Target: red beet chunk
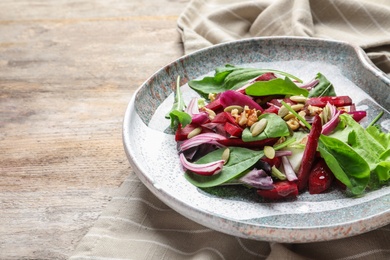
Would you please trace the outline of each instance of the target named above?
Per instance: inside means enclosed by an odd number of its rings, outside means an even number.
[[[254,81],[268,81],[276,78],[275,74],[270,72],[266,73],[265,73],[255,79]]]
[[[320,159],[315,165],[312,170],[309,176],[309,180],[308,185],[310,194],[319,194],[326,191],[331,185],[334,179],[334,175],[328,167],[323,159]]]
[[[265,147],[263,146],[270,145],[272,146],[278,139],[279,138],[269,138],[262,140],[259,141],[245,142],[240,138],[227,138],[229,139],[222,140],[218,140],[219,143],[226,146],[240,146],[242,147],[256,149],[261,149]]]
[[[223,106],[221,105],[220,100],[219,98],[218,98],[213,101],[207,104],[205,107],[212,110],[217,113],[223,110]]]
[[[309,98],[306,102],[307,105],[310,105],[320,107],[325,107],[328,102],[332,105],[336,106],[337,107],[349,106],[352,105],[352,99],[348,96],[325,96],[321,97],[315,97]]]
[[[285,181],[281,181],[273,184],[274,188],[270,190],[257,190],[257,193],[262,197],[266,199],[273,200],[278,200],[286,198],[294,198],[298,196],[298,188],[296,183],[294,182]]]
[[[243,131],[243,129],[235,124],[229,123],[231,122],[226,122],[224,126],[225,131],[232,136],[237,137],[241,137],[241,135]]]

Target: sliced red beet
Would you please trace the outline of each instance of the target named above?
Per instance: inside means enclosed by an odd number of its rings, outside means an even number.
[[[308,186],[310,195],[311,194],[319,194],[326,191],[331,185],[334,179],[334,175],[333,174],[326,164],[326,162],[321,158],[314,166],[310,173],[309,177]]]
[[[268,81],[276,78],[275,74],[271,72],[267,72],[269,73],[265,73],[255,79],[254,81]]]
[[[280,167],[282,162],[281,157],[275,157],[272,159],[265,157],[264,157],[260,160],[267,162],[271,167],[274,166],[277,168],[279,168]]]
[[[233,90],[228,90],[221,93],[221,94],[219,98],[220,102],[220,103],[223,107],[227,107],[233,105],[238,105],[242,107],[248,106],[251,110],[252,109],[254,108],[258,110],[263,111],[263,108],[257,103],[249,96]]]
[[[204,106],[207,108],[212,110],[217,113],[221,112],[223,109],[222,104],[221,106],[220,99],[219,98],[215,99],[215,100],[211,102]]]
[[[367,114],[366,111],[350,111],[352,112],[348,112],[348,114],[352,115],[353,119],[357,122],[358,122],[364,118],[365,118]]]
[[[279,108],[273,104],[269,104],[271,105],[262,112],[265,113],[271,113],[278,114]]]
[[[188,139],[188,134],[196,128],[199,127],[203,128],[202,129],[201,133],[209,133],[213,132],[213,130],[206,127],[203,127],[196,124],[191,124],[193,123],[186,125],[183,129],[179,123],[179,125],[175,133],[175,141],[183,141]]]
[[[228,120],[226,113],[227,112],[223,112],[216,114],[216,115],[212,121],[210,122],[215,123],[219,123],[223,124],[227,122]]]
[[[247,148],[260,149],[267,145],[273,146],[271,145],[275,144],[278,139],[279,138],[269,138],[262,140],[259,141],[245,142],[240,138],[227,138],[229,139],[222,140],[218,140],[219,143],[225,146],[239,146]]]
[[[175,133],[175,141],[181,141],[186,140],[189,133],[193,130],[199,126],[194,124],[189,124],[184,127],[183,129],[181,126],[181,124],[180,123]]]
[[[241,135],[243,131],[243,129],[235,124],[229,123],[231,122],[226,122],[224,126],[225,131],[232,136],[237,137],[241,137]]]
[[[320,135],[321,135],[322,127],[321,118],[316,114],[313,121],[311,130],[308,137],[305,149],[303,155],[300,167],[297,175],[298,179],[298,187],[299,191],[300,191],[306,188],[308,183],[309,175],[314,163],[316,156],[316,152]]]
[[[312,97],[308,99],[307,98],[306,105],[310,105],[320,107],[325,107],[328,102],[332,105],[333,105],[337,107],[349,106],[353,104],[352,101],[352,99],[348,96],[325,96],[321,97]]]
[[[273,184],[274,188],[270,190],[257,190],[257,193],[262,197],[271,200],[278,200],[288,198],[294,198],[298,196],[298,188],[296,183],[295,182],[283,181],[278,181],[280,182],[276,182]]]

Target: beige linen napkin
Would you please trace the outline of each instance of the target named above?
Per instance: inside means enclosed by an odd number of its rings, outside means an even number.
[[[132,171],[128,178],[113,196],[107,208],[82,240],[70,259],[245,259],[344,259],[390,259],[390,225],[358,236],[333,241],[301,244],[282,244],[248,240],[227,235],[204,227],[178,214],[159,200],[139,180]],[[200,48],[227,41],[256,36],[283,35],[306,36],[336,39],[356,43],[363,47],[378,67],[390,74],[390,0],[377,1],[323,0],[312,1],[306,0],[263,0],[255,1],[211,0],[195,0],[190,2],[178,20],[178,24],[186,53],[192,52]]]
[[[270,260],[289,259],[299,260],[304,259],[336,259],[340,260],[359,259],[390,259],[390,226],[353,237],[333,241],[302,244],[282,244],[251,240],[235,237],[211,230],[183,217],[168,207],[152,194],[139,180],[134,173],[131,173],[112,198],[107,208],[79,244],[70,260],[89,259],[115,260],[130,259],[138,260],[145,259],[167,259],[197,259],[202,260],[211,259],[266,259]]]
[[[178,20],[178,26],[182,36],[185,53],[190,53],[201,48],[207,47],[217,43],[226,42],[249,37],[270,36],[300,36],[333,39],[354,43],[364,48],[377,67],[390,74],[390,0],[260,0],[256,1],[224,0],[192,0]]]

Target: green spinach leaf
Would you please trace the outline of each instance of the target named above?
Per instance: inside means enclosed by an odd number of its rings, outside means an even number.
[[[302,83],[300,79],[288,73],[281,71],[269,69],[248,68],[242,67],[237,67],[233,65],[228,64],[223,67],[219,67],[215,69],[214,76],[207,76],[199,80],[192,80],[188,82],[189,86],[203,97],[208,98],[208,93],[219,93],[228,90],[233,89],[237,89],[242,86],[246,84],[251,80],[267,72],[271,72],[288,77]]]
[[[174,129],[178,128],[178,124],[181,124],[182,127],[184,127],[189,124],[190,124],[192,120],[191,116],[187,113],[182,111],[176,110],[174,110],[169,113],[169,115],[171,120],[171,124],[170,127]]]
[[[190,123],[191,123],[192,119],[190,115],[184,112],[184,110],[186,107],[181,91],[180,84],[180,77],[177,77],[176,88],[176,90],[174,94],[174,101],[173,105],[171,109],[166,115],[165,117],[171,119],[171,128],[175,128],[178,126],[179,122],[183,127]]]
[[[264,151],[256,151],[245,148],[239,147],[229,147],[230,151],[230,156],[228,162],[224,166],[221,172],[218,174],[210,176],[204,176],[195,174],[188,171],[185,173],[185,177],[189,182],[198,187],[203,188],[212,187],[220,185],[233,179],[238,177],[257,162],[260,158],[264,156]],[[220,160],[223,152],[226,148],[221,148],[206,155],[197,161],[197,163],[202,164]]]
[[[277,78],[272,80],[266,81],[258,81],[254,83],[245,89],[246,95],[257,96],[281,95],[299,95],[308,96],[308,90],[299,87],[294,83],[286,76],[285,79]]]
[[[351,148],[366,162],[369,167],[371,174],[370,182],[367,185],[372,189],[377,187],[390,180],[389,172],[390,170],[390,149],[389,145],[390,135],[389,133],[385,134],[378,130],[375,126],[371,126],[365,129],[348,114],[339,115],[341,120],[340,124],[344,126],[344,129],[339,130],[331,136],[341,141],[348,143]]]
[[[332,137],[321,135],[318,146],[318,150],[328,166],[332,171],[337,179],[346,185],[353,195],[359,195],[363,193],[370,180],[370,168],[367,162],[353,149],[348,145],[338,139]]]
[[[322,74],[317,72],[316,79],[320,81],[319,82],[314,88],[310,90],[308,97],[312,97],[331,96],[336,96],[336,92],[335,92],[333,84]]]
[[[271,113],[265,113],[265,114],[260,115],[259,120],[263,118],[267,119],[267,125],[263,132],[257,136],[253,137],[251,132],[250,132],[249,128],[245,128],[242,134],[242,139],[244,142],[248,142],[262,140],[269,138],[279,137],[291,135],[288,127],[286,123],[282,118],[275,114]]]

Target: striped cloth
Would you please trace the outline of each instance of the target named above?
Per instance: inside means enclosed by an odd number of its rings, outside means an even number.
[[[231,236],[206,228],[183,217],[168,207],[152,194],[138,179],[135,174],[131,174],[113,196],[108,206],[78,246],[71,260],[90,259],[102,260],[147,259],[165,260],[176,259],[210,260],[217,259],[243,259],[247,260],[254,259],[266,259],[270,260],[289,259],[293,260],[308,259],[336,259],[341,260],[364,259],[390,259],[390,225],[365,234],[343,239],[326,242],[320,242],[305,244],[286,244],[272,243],[250,240]]]
[[[378,68],[390,74],[390,0],[384,0],[265,0],[251,1],[229,0],[193,0],[178,20],[178,24],[182,37],[185,53],[190,53],[201,48],[210,46],[217,43],[226,42],[249,37],[268,36],[301,36],[334,39],[353,43],[362,47]]]
[[[204,227],[176,213],[157,198],[132,173],[114,195],[106,210],[102,214],[77,247],[71,260],[86,259],[138,259],[281,259],[390,259],[390,225],[358,236],[333,241],[302,244],[286,244],[255,241],[230,236]],[[386,73],[390,73],[390,0],[311,0],[260,0],[256,1],[222,0],[192,0],[177,21],[186,53],[221,42],[256,36],[284,35],[305,36],[337,39],[355,43],[363,47],[376,65]]]

